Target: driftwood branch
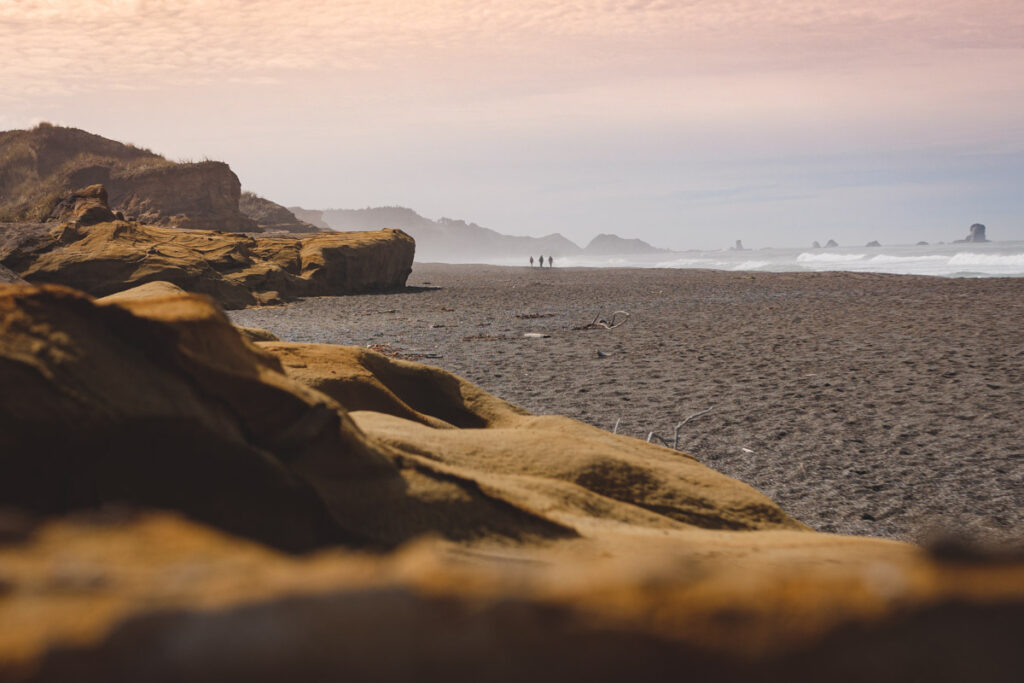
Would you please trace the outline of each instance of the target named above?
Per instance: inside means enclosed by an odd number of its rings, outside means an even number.
[[[653,439],[656,439],[662,443],[665,447],[671,447],[667,441],[664,438],[652,431],[648,435],[646,440],[649,444]]]
[[[621,418],[618,418],[615,423],[612,433],[617,434],[618,429],[620,425]]]
[[[709,413],[715,408],[713,406],[693,414],[687,417],[682,421],[675,425],[674,430],[672,443],[671,444],[664,438],[652,431],[647,436],[646,440],[649,444],[653,440],[657,440],[667,447],[678,450],[679,446],[679,437],[682,427],[692,420]],[[617,420],[613,433],[616,433],[620,422]]]
[[[715,408],[712,406],[707,409],[700,411],[689,416],[675,426],[674,431],[674,435],[672,449],[678,449],[679,435],[681,428],[690,421],[696,418],[709,413]]]
[[[615,311],[609,319],[601,318],[600,314],[596,315],[593,321],[585,325],[574,327],[573,330],[608,329],[614,329],[623,324],[629,319],[630,313],[626,311]],[[622,318],[618,319],[621,314]]]

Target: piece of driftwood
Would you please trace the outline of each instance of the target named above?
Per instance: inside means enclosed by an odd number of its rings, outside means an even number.
[[[655,439],[659,441],[664,445],[674,450],[678,450],[679,444],[679,436],[681,428],[692,420],[709,413],[715,408],[713,406],[706,409],[690,415],[679,423],[675,425],[673,437],[671,444],[664,438],[652,431],[648,435],[646,441],[649,443]],[[618,420],[616,423],[616,432],[618,427]]]
[[[572,330],[608,329],[613,329],[623,324],[630,316],[629,312],[625,311],[615,311],[609,319],[601,318],[599,313],[592,322],[585,325],[573,327]],[[621,314],[622,318],[618,319]]]

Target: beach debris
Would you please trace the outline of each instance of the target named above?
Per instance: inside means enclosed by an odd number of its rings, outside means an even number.
[[[502,341],[509,340],[512,338],[505,336],[486,335],[478,334],[476,335],[471,335],[462,337],[461,341],[465,342],[474,341]]]
[[[599,313],[592,322],[585,325],[573,327],[572,330],[608,329],[613,329],[621,325],[628,320],[630,316],[629,312],[620,310],[613,313],[610,319],[601,318]],[[621,319],[618,317],[621,315]]]
[[[713,406],[698,412],[691,415],[686,418],[676,426],[676,430],[677,430],[686,424],[691,420],[709,413],[715,408]]]
[[[598,349],[596,353],[597,358],[605,358],[609,356],[611,354],[602,351]]]
[[[671,444],[664,438],[652,431],[650,431],[646,440],[649,444],[655,438],[665,446],[678,451],[680,429],[685,425],[692,420],[709,413],[715,408],[713,406],[693,414],[687,417],[674,427],[673,439]]]
[[[534,332],[528,332],[523,334],[523,337],[528,338],[549,338],[552,336],[549,334]]]
[[[618,429],[620,425],[621,419],[622,418],[618,418],[615,423],[612,433],[617,434]]]
[[[386,343],[381,344],[367,344],[366,348],[386,356],[397,359],[417,361],[427,359],[439,359],[443,357],[441,354],[433,353],[407,352],[401,348],[394,347]]]
[[[389,344],[367,344],[366,348],[389,357],[396,357],[400,354],[401,350],[393,347]]]
[[[522,314],[514,314],[513,317],[519,319],[534,319],[554,317],[555,313],[524,313]]]

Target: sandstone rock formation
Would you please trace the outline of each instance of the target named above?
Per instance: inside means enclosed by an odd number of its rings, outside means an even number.
[[[807,531],[754,489],[703,467],[693,459],[559,417],[534,417],[439,369],[391,359],[366,349],[266,342],[260,350],[245,341],[209,299],[190,294],[116,299],[100,305],[72,289],[11,285],[0,292],[0,385],[6,388],[0,398],[0,503],[48,515],[119,501],[178,510],[220,528],[278,547],[299,550],[341,542],[390,546],[429,531],[456,540],[486,537],[514,539],[577,537],[580,513],[611,524],[628,523],[653,530],[720,529]],[[558,454],[556,463],[544,457],[523,457],[523,452]],[[486,463],[473,456],[482,449],[489,453]]]
[[[554,416],[532,416],[439,369],[391,359],[363,348],[247,342],[206,298],[181,293],[98,303],[82,294],[54,286],[0,285],[0,507],[10,511],[0,521],[0,678],[7,680],[395,680],[662,680],[673,671],[718,681],[921,680],[1012,680],[1019,672],[1019,626],[1024,615],[1024,564],[1018,558],[941,560],[905,543],[812,533],[755,490],[706,468],[688,455]],[[384,555],[351,554],[341,548],[389,548],[426,533],[435,537]],[[319,548],[326,550],[304,557],[281,555]],[[132,512],[124,504],[166,512]]]
[[[27,281],[63,284],[100,297],[152,281],[166,281],[184,289],[210,295],[227,308],[239,308],[260,303],[274,303],[289,297],[334,295],[402,288],[410,271],[416,244],[405,234],[395,230],[370,233],[324,233],[297,238],[252,236],[225,233],[164,228],[115,219],[92,225],[82,224],[82,218],[106,217],[99,203],[103,189],[89,188],[88,198],[75,201],[79,211],[68,216],[77,220],[59,225],[0,224],[0,262]]]
[[[92,185],[68,193],[53,210],[52,217],[61,222],[73,222],[85,226],[112,221],[117,218],[114,213],[109,207],[108,195],[104,185]]]
[[[238,211],[241,187],[238,179],[227,164],[221,162],[175,163],[144,149],[124,144],[76,129],[43,124],[34,129],[0,132],[0,222],[44,222],[58,220],[65,209],[60,205],[70,191],[86,186],[102,184],[109,194],[110,206],[131,219],[168,227],[233,231],[259,231],[257,223]]]
[[[825,248],[834,248],[839,246],[837,242],[833,239],[829,239],[825,246],[827,247]]]
[[[0,265],[0,284],[15,283],[19,283],[24,282],[19,276],[2,265]]]
[[[321,228],[298,218],[293,212],[278,204],[250,192],[242,192],[239,204],[239,208],[241,212],[256,222],[262,232],[312,233],[320,232]]]

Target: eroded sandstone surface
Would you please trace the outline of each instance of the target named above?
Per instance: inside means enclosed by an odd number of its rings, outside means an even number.
[[[356,233],[324,233],[294,237],[268,237],[210,231],[166,228],[113,218],[102,204],[102,188],[98,186],[77,192],[67,204],[64,224],[0,224],[0,263],[27,281],[67,285],[100,297],[153,281],[168,281],[188,291],[208,294],[229,309],[263,303],[278,303],[284,298],[331,295],[402,288],[411,269],[415,245],[412,239],[398,230]]]

